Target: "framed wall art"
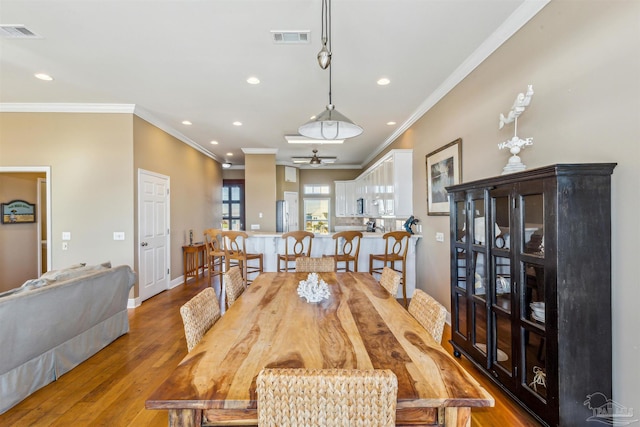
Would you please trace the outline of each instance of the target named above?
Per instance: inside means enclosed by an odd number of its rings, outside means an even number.
[[[462,177],[462,140],[460,138],[430,153],[426,157],[427,185],[427,215],[449,215],[450,210],[449,203],[449,198],[445,187],[461,183]]]
[[[1,222],[4,224],[31,223],[36,222],[35,205],[22,200],[14,200],[8,203],[4,203],[0,204],[1,215]]]

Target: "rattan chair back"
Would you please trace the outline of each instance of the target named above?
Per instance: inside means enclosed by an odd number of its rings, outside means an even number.
[[[446,315],[446,308],[439,303],[432,297],[420,289],[416,289],[410,301],[408,309],[409,313],[425,328],[438,343],[441,343]]]
[[[229,307],[234,303],[245,290],[244,282],[239,267],[234,266],[224,273],[224,280],[226,299],[226,306]]]
[[[398,288],[400,284],[401,278],[400,274],[391,268],[387,267],[384,267],[381,274],[380,279],[380,284],[395,298],[397,294]]]
[[[183,321],[187,346],[189,352],[195,347],[205,334],[215,323],[221,316],[220,306],[214,289],[210,287],[207,287],[182,306],[180,308],[180,312]]]
[[[389,370],[308,369],[263,369],[256,379],[258,416],[258,426],[265,427],[308,426],[324,426],[328,427],[347,426],[387,427],[395,426],[398,382],[395,374]]]
[[[335,272],[335,261],[333,257],[300,257],[296,259],[296,272]]]

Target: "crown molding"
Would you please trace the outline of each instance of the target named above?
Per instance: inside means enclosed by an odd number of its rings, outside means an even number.
[[[0,103],[0,112],[26,112],[47,113],[51,112],[70,113],[106,113],[129,114],[133,114],[135,109],[135,104],[101,104],[71,103]]]
[[[203,148],[192,140],[165,123],[146,110],[134,104],[105,104],[57,103],[0,103],[0,112],[39,113],[97,113],[134,114],[144,120],[155,126],[206,156],[220,163],[224,163],[217,156]]]
[[[278,150],[278,149],[255,148],[241,148],[244,154],[276,154]]]
[[[224,160],[219,159],[216,155],[206,150],[194,141],[159,119],[148,111],[136,105],[133,113],[137,116],[146,121],[193,148],[208,157],[222,164]]]
[[[363,163],[363,167],[370,162],[408,129],[475,69],[479,65],[483,62],[497,49],[547,5],[552,0],[525,0],[496,30],[464,61],[453,72],[418,108],[415,112],[384,141]]]

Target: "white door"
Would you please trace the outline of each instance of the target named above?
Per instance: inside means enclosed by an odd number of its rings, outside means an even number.
[[[288,219],[289,227],[288,231],[299,231],[298,218],[299,213],[298,204],[298,192],[284,192],[284,198],[287,202],[288,212]]]
[[[170,245],[169,230],[170,196],[169,192],[170,186],[170,179],[166,176],[139,169],[138,174],[138,227],[139,233],[138,237],[139,247],[139,296],[141,302],[169,288]]]

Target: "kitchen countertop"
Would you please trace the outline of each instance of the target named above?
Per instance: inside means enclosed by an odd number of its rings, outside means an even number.
[[[266,238],[271,237],[280,237],[286,233],[278,232],[247,231],[248,237],[262,237]],[[370,232],[362,231],[363,238],[373,238],[382,237],[384,233],[379,231],[377,232]],[[331,238],[335,232],[325,234],[314,234],[314,238]],[[423,236],[418,234],[414,234],[410,236],[417,239]]]

